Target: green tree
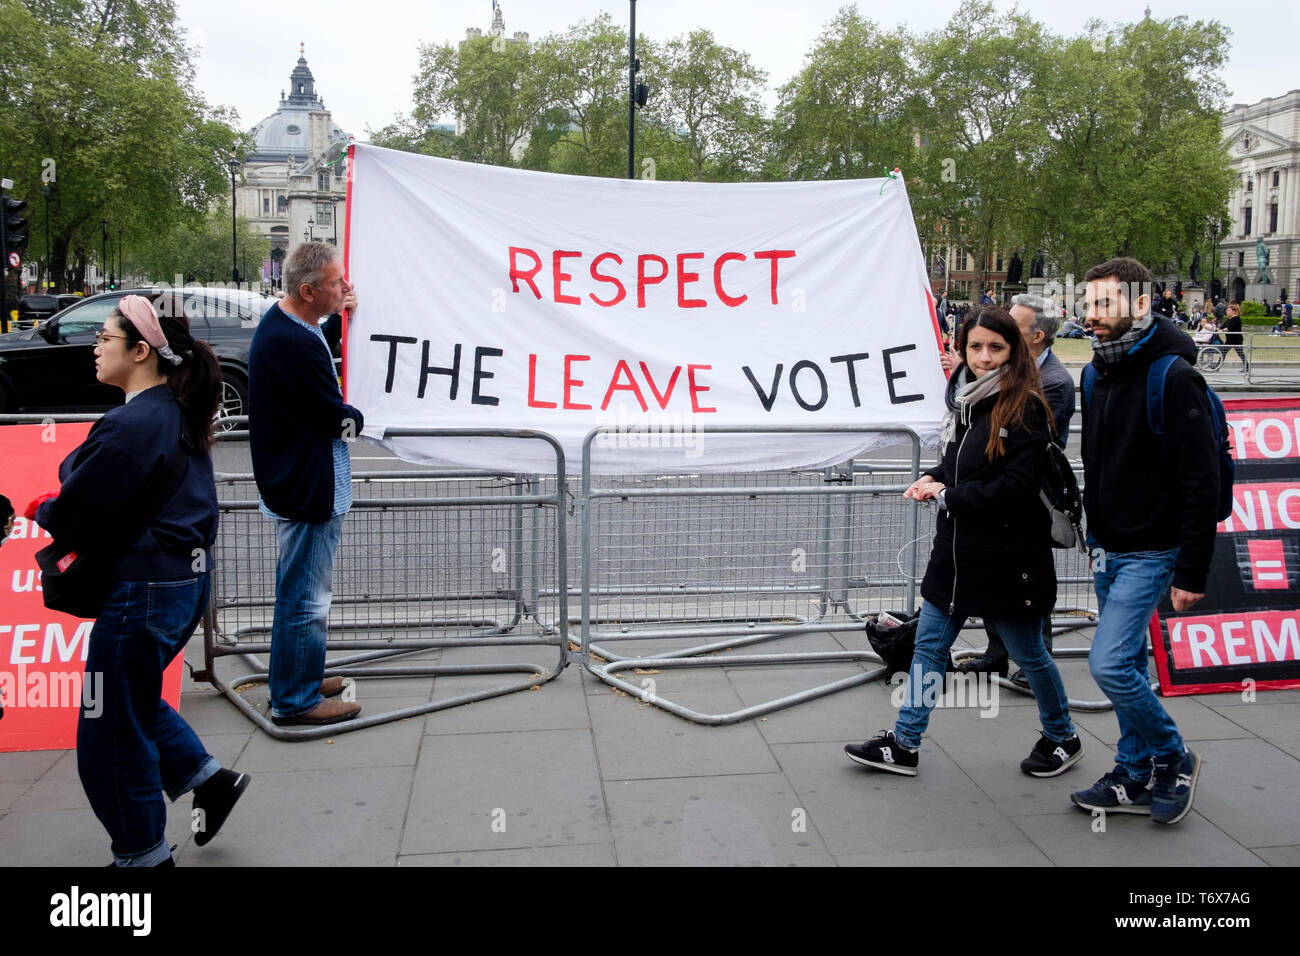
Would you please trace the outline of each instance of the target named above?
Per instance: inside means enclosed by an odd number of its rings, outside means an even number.
[[[153,234],[137,242],[126,259],[127,271],[155,280],[172,283],[178,274],[195,281],[223,280],[229,277],[231,268],[232,232],[229,205],[215,207],[197,223],[180,221],[166,231]],[[239,255],[239,268],[242,275],[245,262],[254,276],[261,276],[261,264],[270,256],[271,244],[269,240],[251,228],[247,220],[241,217],[235,221],[235,241]]]
[[[666,43],[656,58],[664,89],[656,97],[654,110],[660,124],[684,139],[693,180],[732,180],[752,178],[761,171],[769,126],[765,119],[761,96],[768,74],[751,64],[748,54],[718,44],[709,30],[700,29]]]
[[[1045,53],[1049,44],[1041,24],[1016,10],[999,14],[989,2],[966,0],[943,28],[921,38],[916,47],[921,95],[916,117],[928,145],[918,160],[918,186],[912,199],[922,236],[932,235],[939,224],[945,224],[949,238],[972,254],[979,270],[987,270],[995,245],[1007,260],[1026,234],[1025,194],[1032,158],[1043,149],[1047,139],[1034,92],[1049,66]]]
[[[595,19],[578,23],[563,34],[548,36],[537,47],[554,105],[564,119],[566,128],[549,151],[548,169],[556,172],[614,177],[626,176],[627,153],[628,61],[627,35],[605,12]],[[645,61],[652,53],[648,40],[638,36],[638,49]]]
[[[1035,230],[1054,262],[1078,277],[1091,265],[1117,254],[1134,256],[1159,270],[1189,258],[1205,241],[1207,219],[1227,219],[1226,202],[1235,181],[1222,140],[1221,117],[1225,93],[1220,73],[1226,55],[1228,32],[1219,22],[1147,19],[1106,31],[1098,21],[1090,24],[1090,35],[1057,41],[1052,60],[1054,68],[1040,88],[1044,121],[1052,141],[1035,164],[1028,189]]]
[[[824,29],[800,72],[780,89],[775,124],[776,142],[768,173],[773,178],[810,180],[878,177],[898,165],[908,170],[916,145],[913,92],[917,87],[917,77],[911,54],[912,38],[902,27],[886,33],[851,7],[843,7]]]
[[[461,132],[453,140],[453,154],[460,159],[506,166],[517,166],[517,156],[549,105],[546,87],[538,71],[538,58],[531,44],[509,40],[503,36],[488,35],[469,38],[456,46],[427,44],[419,47],[419,71],[415,78],[413,120],[417,130],[429,131],[448,118],[454,118]],[[427,145],[430,139],[425,135],[418,141]]]
[[[45,207],[41,189],[42,160],[52,158],[57,179],[49,201],[51,273],[61,287],[70,268],[73,286],[80,287],[88,260],[98,257],[102,219],[132,242],[181,220],[199,218],[228,185],[224,161],[244,140],[232,127],[234,113],[209,107],[193,88],[193,66],[171,0],[0,0],[0,129],[0,166],[15,182],[15,193],[29,201],[35,248],[44,248]]]

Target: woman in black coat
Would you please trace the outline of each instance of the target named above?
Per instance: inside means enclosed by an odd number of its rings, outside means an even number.
[[[1044,777],[1059,775],[1082,757],[1082,747],[1068,714],[1068,702],[1058,670],[1041,641],[1041,620],[1055,604],[1056,583],[1048,514],[1039,497],[1046,444],[1052,440],[1052,414],[1040,387],[1038,370],[1013,318],[998,306],[983,306],[971,313],[958,331],[959,362],[949,381],[939,465],[924,474],[905,491],[904,498],[937,502],[939,508],[934,545],[921,587],[923,602],[917,627],[912,665],[896,728],[864,743],[845,746],[846,753],[857,763],[905,775],[916,775],[917,753],[932,710],[944,690],[948,654],[967,616],[978,616],[995,623],[1013,659],[1022,667],[1037,700],[1043,734],[1020,768],[1027,774]]]
[[[210,449],[221,380],[217,359],[209,346],[193,338],[185,316],[159,316],[148,298],[125,295],[96,336],[95,365],[98,380],[124,390],[126,403],[107,412],[59,468],[60,490],[32,501],[27,514],[52,534],[56,544],[112,561],[111,588],[90,634],[86,671],[97,676],[101,694],[98,708],[83,703],[77,734],[78,771],[92,809],[110,835],[115,867],[173,866],[167,837],[164,792],[174,801],[187,791],[194,794],[191,827],[198,846],[215,836],[250,777],[222,768],[179,714],[161,696],[164,670],[181,653],[208,605],[210,556],[217,534],[218,512]]]

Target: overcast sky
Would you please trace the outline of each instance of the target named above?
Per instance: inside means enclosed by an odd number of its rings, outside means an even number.
[[[178,0],[179,17],[199,50],[197,86],[211,104],[235,107],[245,130],[274,110],[303,44],[320,93],[338,125],[362,139],[367,126],[378,129],[411,107],[411,79],[418,66],[418,43],[458,42],[471,25],[487,30],[492,19],[492,0],[280,0]],[[775,88],[797,72],[820,30],[848,0],[637,0],[637,33],[662,41],[700,27],[711,29],[719,42],[748,52]],[[1255,101],[1300,87],[1300,58],[1294,40],[1300,33],[1300,5],[1279,0],[1241,0],[1228,4],[1203,0],[1150,0],[1153,17],[1185,15],[1193,20],[1219,18],[1233,31],[1225,75],[1230,103]],[[526,31],[535,39],[607,11],[626,29],[629,7],[627,0],[501,0],[507,32]],[[1085,5],[1035,0],[1020,5],[1058,34],[1078,34],[1089,16],[1122,23],[1142,18],[1145,1],[1095,0]],[[940,28],[959,6],[958,0],[911,0],[905,4],[859,0],[858,9],[887,29],[903,21],[914,33]],[[1012,5],[1001,0],[995,5],[1004,11]]]

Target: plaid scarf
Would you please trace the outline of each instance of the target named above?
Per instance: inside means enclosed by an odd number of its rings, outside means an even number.
[[[1154,312],[1148,312],[1144,317],[1134,320],[1130,329],[1116,340],[1104,342],[1094,339],[1093,344],[1094,354],[1107,364],[1114,364],[1120,362],[1140,339],[1150,330],[1155,318]]]

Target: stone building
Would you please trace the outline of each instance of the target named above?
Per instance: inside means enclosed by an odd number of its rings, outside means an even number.
[[[351,137],[335,124],[320,95],[314,90],[314,79],[300,44],[300,57],[290,75],[288,97],[282,89],[277,110],[257,123],[250,131],[255,150],[246,158],[237,192],[237,214],[248,219],[252,227],[272,240],[272,263],[248,267],[253,281],[279,271],[279,264],[293,247],[309,238],[342,245],[345,233],[346,161],[342,158]]]
[[[1281,96],[1264,99],[1254,104],[1235,104],[1223,117],[1223,133],[1239,183],[1230,198],[1230,222],[1223,228],[1215,275],[1230,298],[1260,300],[1265,295],[1271,305],[1280,293],[1290,302],[1300,297],[1300,90],[1293,90]],[[1267,256],[1267,283],[1261,283],[1259,253],[1261,240]],[[1203,274],[1202,281],[1208,284],[1210,277]]]

